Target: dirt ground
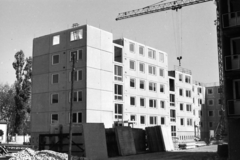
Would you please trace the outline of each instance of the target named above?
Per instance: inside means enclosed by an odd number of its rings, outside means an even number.
[[[222,158],[218,157],[217,152],[217,145],[209,145],[211,146],[206,146],[198,147],[194,149],[183,150],[179,150],[170,152],[159,152],[142,154],[127,156],[117,157],[109,158],[109,160],[227,160],[227,158]]]

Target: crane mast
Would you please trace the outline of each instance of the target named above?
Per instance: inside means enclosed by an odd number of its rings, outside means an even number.
[[[174,1],[166,3],[152,5],[139,9],[129,11],[125,12],[119,13],[116,19],[116,20],[120,20],[130,18],[139,16],[153,13],[158,12],[169,10],[177,10],[182,8],[183,7],[192,5],[206,2],[211,1],[213,0],[176,0],[178,1]]]
[[[219,13],[219,1],[221,0],[215,0],[217,8],[216,10],[217,14],[216,26],[217,34],[217,48],[218,54],[219,74],[219,79],[221,94],[221,107],[222,105],[221,112],[221,116],[215,132],[215,136],[217,139],[221,139],[224,134],[226,134],[225,109],[225,105],[224,84],[224,80],[222,52],[222,46],[221,35],[222,37],[221,28],[221,23]],[[116,19],[117,20],[121,20],[149,14],[168,10],[177,10],[182,8],[183,7],[202,3],[207,2],[213,0],[178,0],[166,3],[160,3],[166,0],[164,0],[160,2],[140,9],[137,9],[120,13],[118,15]]]

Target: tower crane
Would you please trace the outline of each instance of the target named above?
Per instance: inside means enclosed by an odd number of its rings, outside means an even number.
[[[221,108],[221,116],[215,132],[215,136],[217,139],[221,139],[226,133],[225,105],[224,86],[223,64],[222,52],[222,48],[221,35],[222,37],[221,28],[221,23],[219,13],[219,1],[221,0],[215,0],[217,8],[216,11],[217,15],[217,19],[215,22],[217,33],[217,49],[218,53],[219,73],[219,85],[221,93],[221,103],[222,101]],[[168,10],[175,10],[177,11],[183,7],[189,6],[206,2],[210,1],[214,1],[212,0],[177,0],[170,2],[164,3],[160,3],[165,1],[167,0],[162,0],[161,2],[150,5],[143,8],[133,10],[119,13],[116,19],[116,21],[135,17],[149,14]],[[180,57],[178,57],[179,63],[180,61]]]

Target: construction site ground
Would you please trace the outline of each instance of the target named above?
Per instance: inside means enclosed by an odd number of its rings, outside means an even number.
[[[205,146],[194,148],[195,149],[180,150],[168,152],[163,152],[147,153],[134,155],[117,157],[109,158],[109,160],[227,160],[227,158],[220,158],[217,154],[217,145],[208,145],[210,146]]]

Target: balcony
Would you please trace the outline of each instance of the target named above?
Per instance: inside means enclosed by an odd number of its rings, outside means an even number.
[[[222,15],[223,24],[223,28],[226,28],[238,26],[240,25],[240,11],[236,12],[232,12],[225,14]]]
[[[228,104],[228,108],[227,106],[228,110],[228,115],[231,116],[240,116],[240,99],[236,99],[234,100],[229,100],[227,104]]]
[[[227,71],[236,70],[240,69],[240,55],[234,54],[236,55],[233,55],[225,56],[225,70]]]

